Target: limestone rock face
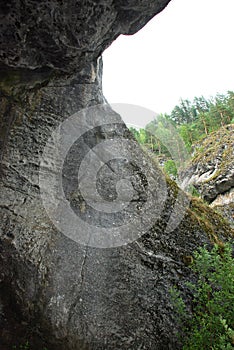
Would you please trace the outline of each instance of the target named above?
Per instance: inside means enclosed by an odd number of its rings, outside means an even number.
[[[46,67],[67,72],[76,71],[89,61],[97,59],[108,45],[121,34],[132,34],[136,32],[146,24],[150,19],[164,8],[168,4],[170,0],[159,0],[155,1],[149,0],[143,2],[139,0],[131,0],[127,1],[111,0],[100,1],[96,2],[91,0],[86,1],[74,0],[63,1],[55,0],[43,0],[39,2],[32,0],[27,0],[23,2],[15,0],[5,2],[1,1],[0,10],[1,15],[0,19],[1,25],[0,45],[1,49],[0,54],[0,63],[10,67],[33,69],[45,68]]]
[[[179,175],[182,183],[182,187],[185,187],[189,185],[193,185],[207,202],[211,203],[220,195],[227,193],[234,188],[234,124],[220,128],[217,132],[214,132],[197,145],[192,159],[185,170]],[[232,196],[227,196],[225,203],[228,199],[232,201]]]
[[[234,140],[234,125],[233,124],[220,128],[217,132],[214,132],[196,146],[193,158],[187,168],[181,172],[180,179],[183,188],[192,184],[200,194],[202,198],[209,202],[211,207],[222,213],[222,215],[228,219],[232,226],[234,225],[234,194]]]
[[[0,148],[1,152],[0,213],[0,296],[4,318],[0,316],[0,349],[10,349],[17,338],[17,332],[13,329],[14,339],[4,339],[5,322],[9,313],[14,314],[14,319],[25,325],[26,330],[30,329],[41,339],[46,341],[46,348],[63,350],[168,349],[178,349],[180,345],[176,337],[178,327],[173,318],[173,309],[170,301],[169,288],[176,284],[190,301],[184,282],[193,278],[190,270],[184,263],[184,257],[190,255],[198,246],[209,242],[209,238],[223,239],[232,232],[229,225],[221,224],[220,216],[204,206],[202,218],[198,218],[201,204],[192,201],[188,205],[188,199],[173,182],[165,179],[162,173],[131,137],[121,118],[106,105],[104,111],[107,117],[112,114],[118,122],[99,127],[81,139],[73,153],[71,148],[71,163],[65,161],[64,190],[75,210],[80,204],[78,195],[74,198],[77,169],[69,166],[79,161],[98,142],[114,139],[121,148],[120,138],[132,141],[133,147],[129,150],[134,162],[124,162],[124,175],[131,181],[135,196],[123,217],[114,216],[116,220],[134,218],[135,212],[144,209],[146,194],[151,196],[151,207],[163,209],[160,216],[156,216],[146,233],[137,240],[123,246],[105,249],[77,243],[60,232],[50,220],[42,203],[39,181],[39,168],[44,147],[48,139],[59,124],[78,111],[104,102],[101,85],[102,63],[99,55],[120,33],[131,34],[137,31],[153,16],[164,8],[169,1],[62,1],[25,1],[13,0],[1,4],[2,19],[1,42]],[[114,187],[121,173],[121,162],[113,164],[108,161],[99,174],[98,189],[104,201],[110,201],[111,195],[115,196],[117,191]],[[84,220],[94,220],[96,227],[111,227],[113,223],[107,214],[104,219],[96,212],[92,215],[81,206],[80,211]],[[143,161],[150,169],[147,180],[136,165]],[[166,183],[166,199],[161,201],[160,191]],[[179,226],[174,224],[181,211],[183,220]],[[151,192],[147,189],[152,182],[158,189]],[[167,230],[170,218],[174,229]],[[83,232],[83,227],[76,226],[74,230]],[[34,348],[39,350],[35,339]],[[207,228],[207,220],[212,223]],[[88,179],[91,172],[86,173]]]
[[[210,206],[221,213],[230,223],[233,228],[234,226],[234,188],[231,188],[229,191],[224,194],[222,194],[218,195],[216,199],[212,202]]]

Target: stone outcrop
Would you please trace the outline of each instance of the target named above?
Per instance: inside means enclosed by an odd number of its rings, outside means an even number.
[[[230,223],[233,228],[234,226],[234,187],[224,194],[222,194],[218,195],[216,199],[212,202],[210,206],[221,213]]]
[[[212,208],[220,209],[229,220],[233,223],[233,210],[234,170],[234,125],[232,124],[222,127],[217,131],[212,133],[206,138],[195,146],[193,157],[187,167],[180,174],[180,182],[182,183],[182,187],[194,186],[204,200],[208,202]]]
[[[101,86],[102,64],[100,54],[120,34],[132,34],[138,30],[151,18],[165,7],[170,0],[152,1],[66,1],[25,1],[13,0],[1,4],[1,85],[0,148],[1,152],[0,213],[0,283],[4,317],[0,317],[1,326],[0,347],[7,350],[17,341],[17,325],[12,331],[12,339],[3,331],[8,318],[18,320],[22,331],[22,324],[35,335],[34,348],[38,350],[38,338],[44,340],[48,349],[70,350],[159,349],[178,349],[180,345],[176,337],[178,327],[173,318],[173,309],[170,302],[169,289],[174,284],[189,298],[184,281],[194,278],[184,260],[199,246],[205,243],[222,240],[231,234],[230,226],[222,221],[219,215],[198,201],[192,200],[188,206],[188,199],[171,180],[165,179],[159,169],[133,140],[132,157],[136,162],[125,166],[125,172],[131,180],[137,196],[126,215],[133,214],[137,205],[139,210],[143,207],[147,184],[144,177],[134,164],[144,161],[150,170],[147,181],[158,186],[158,191],[151,191],[153,208],[164,207],[160,217],[156,217],[147,233],[128,245],[104,249],[78,244],[61,233],[49,219],[42,202],[39,183],[39,167],[44,146],[54,129],[67,118],[78,111],[104,102]],[[96,139],[118,138],[131,139],[130,133],[117,114],[118,124],[97,128],[93,134],[87,134],[81,141],[77,150],[72,155],[74,162],[79,160]],[[116,194],[112,186],[116,181],[120,164],[110,173],[115,165],[109,163],[107,175],[100,173],[102,198],[110,201],[110,194]],[[76,173],[68,164],[64,177],[67,197]],[[179,226],[174,225],[174,230],[166,230],[174,209],[178,217],[185,207],[184,217]],[[159,202],[160,187],[166,181],[166,197],[164,203]],[[102,224],[98,217],[94,216],[97,226]],[[104,113],[113,113],[107,105]],[[89,217],[81,209],[84,220]],[[111,223],[105,220],[107,226]]]
[[[192,159],[186,170],[180,175],[183,181],[182,186],[193,184],[205,200],[210,203],[216,199],[218,195],[223,194],[231,190],[234,186],[234,149],[233,145],[234,133],[234,125],[232,124],[221,128],[216,132],[212,133],[195,147],[195,151]]]
[[[60,72],[73,73],[78,71],[95,61],[108,46],[121,34],[133,34],[143,27],[152,17],[158,13],[168,4],[170,0],[145,1],[133,0],[124,1],[118,0],[108,0],[96,2],[89,0],[84,2],[77,0],[60,1],[56,0],[51,1],[45,0],[38,2],[28,0],[24,2],[17,0],[13,0],[6,2],[1,2],[0,8],[1,10],[0,59],[6,83],[13,87],[13,78],[22,85],[31,86],[38,82],[48,81],[51,76]],[[9,75],[7,70],[11,67],[17,70],[11,69]]]

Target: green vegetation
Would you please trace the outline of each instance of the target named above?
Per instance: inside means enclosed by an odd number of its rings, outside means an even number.
[[[189,150],[191,149],[191,145],[197,141],[200,140],[221,127],[232,123],[234,116],[234,92],[228,91],[227,95],[219,94],[207,101],[203,96],[194,98],[193,102],[186,100],[181,100],[180,105],[175,107],[171,113],[170,118],[177,126],[180,134]]]
[[[14,345],[12,348],[12,350],[31,350],[31,347],[29,341],[27,341],[23,344],[19,345],[20,346]],[[40,350],[49,350],[45,347],[44,347]]]
[[[206,233],[210,240],[212,242],[222,247],[222,236],[234,238],[234,230],[232,230],[228,221],[219,213],[215,211],[206,203],[201,199],[196,197],[191,197],[190,208],[186,209],[189,215],[189,219],[193,224],[202,229]],[[219,227],[219,236],[217,233],[217,224]]]
[[[177,168],[175,162],[172,160],[170,159],[166,161],[164,165],[164,169],[166,173],[170,176],[172,176],[176,177],[177,175]]]
[[[164,114],[159,115],[143,129],[137,130],[131,127],[130,129],[139,143],[145,145],[149,150],[157,155],[171,156],[168,150],[170,147],[174,149],[179,148],[178,140],[174,140],[172,126],[175,128],[182,139],[186,147],[188,152],[192,152],[192,145],[201,140],[213,132],[226,125],[234,123],[234,92],[228,90],[227,94],[217,94],[216,96],[206,100],[203,96],[199,97],[195,97],[193,101],[185,100],[181,100],[180,104],[174,107],[171,114]],[[165,144],[165,139],[168,142]]]
[[[189,193],[194,197],[199,197],[200,199],[200,194],[196,188],[192,185],[190,184],[187,189],[188,194]]]
[[[192,316],[188,313],[186,304],[176,288],[171,289],[172,303],[175,309],[176,322],[180,322],[182,331],[181,340],[183,350],[196,350],[200,349],[225,350],[233,349],[234,343],[234,262],[232,255],[232,249],[231,244],[216,245],[216,243],[211,251],[205,248],[200,248],[194,255],[194,259],[191,259],[191,267],[197,276],[197,282],[194,284],[190,283],[186,284],[193,294]]]
[[[202,165],[206,166],[208,162],[214,163],[218,158],[219,162],[219,166],[213,174],[207,178],[206,182],[210,182],[216,179],[220,174],[224,174],[229,171],[234,160],[233,147],[233,141],[234,125],[230,125],[222,127],[217,131],[213,132],[199,143],[199,148],[195,143],[194,146],[195,152],[191,160],[191,163],[198,163],[198,162]]]
[[[26,342],[25,343],[18,346],[15,345],[11,348],[15,350],[21,349],[19,350],[30,350],[30,346],[28,341]]]

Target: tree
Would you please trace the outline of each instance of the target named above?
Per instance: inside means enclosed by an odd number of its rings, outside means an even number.
[[[178,125],[185,124],[183,123],[188,123],[192,122],[197,119],[197,112],[196,110],[189,100],[185,100],[181,99],[179,107],[178,105],[172,110],[170,118]]]
[[[208,114],[210,107],[211,104],[210,101],[206,100],[204,96],[200,96],[202,97],[195,97],[193,102],[194,104],[195,109],[197,110],[198,118],[200,121],[200,125],[204,127],[203,128],[205,135],[208,135]]]

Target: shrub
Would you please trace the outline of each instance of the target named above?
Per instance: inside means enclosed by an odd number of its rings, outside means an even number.
[[[173,304],[183,329],[183,350],[203,350],[207,349],[218,350],[229,350],[233,349],[234,343],[234,261],[232,254],[231,244],[225,244],[222,248],[217,245],[210,251],[205,248],[201,248],[194,255],[194,261],[191,267],[193,271],[197,274],[197,284],[187,283],[193,294],[192,317],[188,317],[186,310],[186,305],[179,292],[175,288],[171,292]]]

